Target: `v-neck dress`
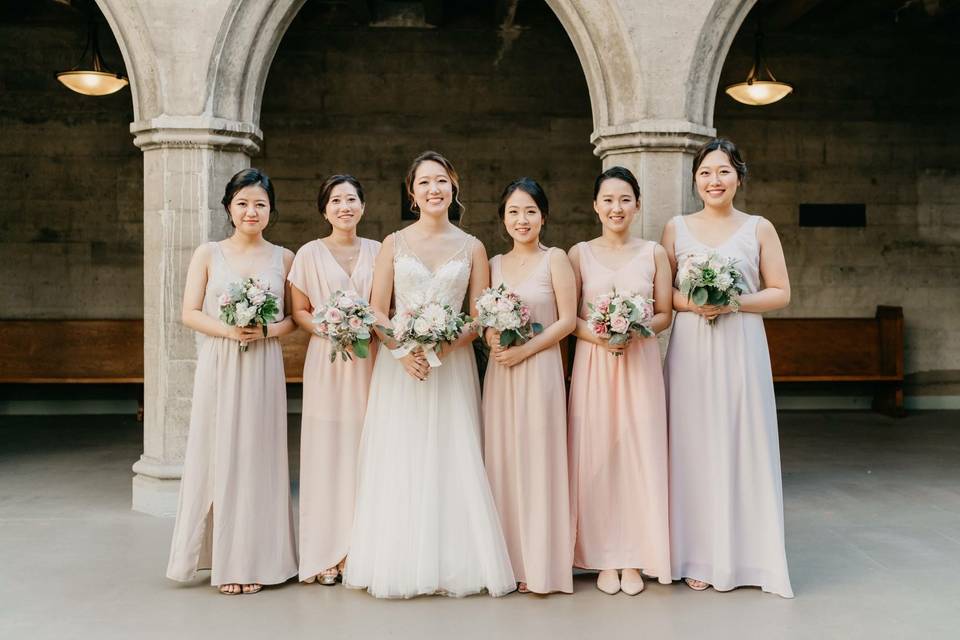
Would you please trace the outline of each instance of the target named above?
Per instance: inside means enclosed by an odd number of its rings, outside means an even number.
[[[375,352],[371,350],[370,358],[330,361],[333,342],[314,334],[309,342],[304,364],[301,428],[299,500],[300,554],[299,580],[308,580],[324,570],[338,564],[347,554],[353,517],[357,456],[372,372]],[[369,302],[375,259],[380,247],[380,242],[363,238],[352,274],[347,274],[321,239],[316,239],[304,245],[296,254],[288,278],[291,284],[307,296],[313,309],[323,306],[335,292],[352,290]]]
[[[176,520],[167,571],[168,578],[181,581],[193,580],[198,570],[211,569],[211,584],[274,584],[284,582],[298,573],[288,470],[286,392],[281,345],[277,337],[252,341],[245,352],[240,352],[238,341],[198,333],[196,367],[187,444]],[[211,242],[209,271],[202,309],[205,314],[219,320],[219,298],[231,283],[245,278],[228,264],[219,243]],[[284,270],[282,249],[275,246],[269,263],[255,275],[269,284],[283,310]]]
[[[570,525],[567,452],[566,447],[566,403],[563,369],[559,345],[554,345],[509,368],[498,364],[490,357],[484,380],[483,413],[485,465],[505,536],[516,580],[525,583],[535,593],[561,592],[572,593],[573,542]],[[550,249],[515,287],[504,281],[500,254],[491,260],[491,286],[503,285],[516,293],[530,309],[532,321],[542,324],[545,329],[559,319],[550,265]]]
[[[614,356],[601,346],[578,340],[573,367],[569,404],[569,441],[571,502],[576,538],[574,563],[577,567],[594,570],[636,568],[664,583],[671,583],[668,512],[667,429],[664,387],[657,339],[634,336],[621,356]],[[627,264],[613,271],[598,261],[587,241],[578,244],[582,287],[580,318],[587,318],[587,304],[615,287],[618,292],[652,297],[656,267],[654,258],[656,243],[648,241]]]
[[[676,313],[665,362],[669,416],[671,494],[670,498],[673,577],[703,580],[722,592],[743,585],[753,585],[785,597],[793,597],[785,553],[782,491],[777,418],[770,360],[761,314],[745,312],[720,316],[713,327],[692,311]],[[694,238],[682,216],[675,216],[675,254],[680,264],[690,255],[712,252],[738,259],[736,266],[744,277],[747,294],[761,290],[759,243],[756,236],[760,216],[752,216],[720,247],[707,246]]]

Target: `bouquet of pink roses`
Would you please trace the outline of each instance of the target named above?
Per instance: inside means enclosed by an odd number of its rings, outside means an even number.
[[[260,279],[247,278],[229,284],[226,291],[219,297],[220,320],[228,325],[237,327],[262,326],[265,338],[267,334],[266,325],[276,320],[280,313],[277,295],[271,292],[269,283]],[[240,352],[246,352],[248,347],[246,342],[241,342],[239,348]]]
[[[489,288],[483,291],[476,301],[478,314],[478,321],[480,326],[493,328],[500,333],[500,345],[505,347],[513,345],[519,345],[528,341],[535,335],[543,331],[543,326],[539,323],[531,322],[529,307],[523,303],[518,295],[501,284],[496,288]]]
[[[635,332],[643,337],[653,337],[655,334],[649,325],[654,315],[653,299],[645,298],[637,294],[625,295],[617,293],[615,289],[609,293],[598,296],[592,303],[587,303],[590,313],[586,319],[591,331],[598,337],[607,339],[611,345],[626,345]],[[614,354],[621,355],[620,351]]]
[[[744,280],[742,274],[735,268],[736,258],[723,258],[716,251],[708,254],[695,254],[688,256],[678,270],[678,278],[680,285],[680,292],[696,305],[701,306],[706,304],[723,306],[730,305],[736,310],[739,306],[738,299],[744,288]],[[709,325],[714,325],[717,318],[708,321]]]
[[[343,361],[352,360],[351,352],[359,358],[368,358],[371,336],[371,328],[377,320],[369,303],[353,290],[343,291],[337,290],[327,302],[314,311],[313,323],[317,325],[316,334],[333,342],[333,350],[330,356],[330,363],[334,362],[339,354]]]
[[[465,325],[473,321],[468,315],[454,310],[451,306],[435,302],[428,302],[396,314],[392,320],[392,328],[380,327],[384,332],[401,344],[398,348],[392,351],[395,358],[399,358],[416,349],[422,349],[431,367],[438,367],[442,364],[437,355],[441,343],[452,343],[461,335]]]

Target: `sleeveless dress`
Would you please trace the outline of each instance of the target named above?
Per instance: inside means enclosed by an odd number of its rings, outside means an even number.
[[[671,582],[669,533],[666,408],[658,340],[634,336],[622,356],[614,356],[601,346],[584,341],[577,342],[572,375],[569,405],[569,436],[571,500],[576,537],[574,566],[594,570],[636,568],[666,584]],[[612,290],[652,297],[655,271],[655,242],[646,242],[632,259],[615,271],[598,262],[589,243],[580,242],[579,250],[582,287],[581,318],[588,317],[587,303]]]
[[[486,469],[504,532],[516,580],[527,583],[529,590],[538,593],[561,592],[572,593],[573,540],[570,528],[566,428],[565,385],[560,350],[557,344],[530,357],[512,368],[501,366],[490,357],[484,380],[483,415]],[[550,249],[515,287],[504,281],[499,254],[490,261],[492,287],[502,284],[517,293],[530,310],[532,319],[547,328],[559,318],[550,267]]]
[[[450,352],[424,382],[412,378],[392,355],[385,351],[376,359],[360,448],[356,508],[344,584],[354,588],[366,588],[373,596],[403,598],[438,593],[461,597],[485,590],[498,597],[515,589],[516,584],[484,468],[481,452],[479,381],[473,351],[466,347]],[[461,309],[468,287],[474,238],[468,235],[448,260],[432,272],[409,248],[401,231],[394,234],[394,294],[397,313],[432,300]]]
[[[193,580],[198,570],[211,568],[211,584],[275,584],[284,582],[298,573],[290,492],[287,447],[286,389],[280,341],[275,337],[253,341],[242,354],[237,341],[197,333],[198,348],[189,432],[167,577],[182,581]],[[244,279],[226,261],[219,243],[212,242],[209,274],[202,309],[209,316],[219,319],[218,298],[232,282]],[[283,309],[284,270],[282,249],[275,245],[270,263],[256,275],[268,282]]]
[[[744,312],[720,316],[713,327],[691,311],[676,313],[665,362],[669,411],[672,569],[674,579],[691,578],[707,582],[720,592],[749,584],[784,597],[793,597],[785,554],[778,428],[771,368],[762,315]],[[716,251],[722,256],[735,258],[749,294],[760,290],[760,251],[756,233],[760,216],[752,216],[723,244],[715,248],[699,243],[689,230],[683,216],[675,216],[675,254],[679,264],[689,255]]]
[[[301,433],[299,498],[300,556],[299,580],[306,580],[339,563],[346,555],[353,518],[357,456],[374,360],[373,350],[368,358],[342,361],[339,357],[331,363],[332,342],[314,334],[309,341],[303,372],[303,399]],[[352,274],[346,273],[323,242],[318,239],[305,244],[297,253],[288,276],[289,282],[307,296],[313,309],[323,306],[336,291],[353,290],[369,302],[375,258],[380,246],[379,242],[360,238],[361,246]]]

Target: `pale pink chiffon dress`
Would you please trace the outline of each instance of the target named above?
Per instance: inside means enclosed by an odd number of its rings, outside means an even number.
[[[695,313],[679,312],[675,317],[665,364],[669,406],[672,568],[674,579],[689,578],[705,581],[721,592],[748,584],[785,597],[792,597],[784,544],[783,508],[776,408],[768,348],[761,314],[742,312],[720,316],[713,327]],[[722,256],[736,258],[749,294],[761,289],[757,229],[760,216],[751,216],[726,242],[715,248],[700,243],[690,232],[682,215],[673,219],[676,231],[675,252],[679,264],[689,255],[718,251]]]
[[[668,489],[666,409],[660,356],[657,339],[634,337],[622,356],[614,356],[602,347],[580,340],[576,346],[569,401],[569,441],[571,504],[576,536],[574,564],[581,568],[598,570],[636,568],[664,583],[671,583],[668,520]],[[581,318],[588,315],[587,303],[615,288],[620,293],[637,293],[652,298],[656,268],[654,258],[656,243],[647,241],[632,259],[615,271],[598,262],[588,242],[580,242],[579,249],[582,289]]]
[[[303,396],[301,429],[299,501],[300,553],[299,580],[306,580],[339,563],[347,554],[353,518],[358,451],[375,355],[373,349],[369,358],[344,361],[339,357],[331,363],[332,342],[313,334],[309,342],[303,370]],[[362,238],[360,251],[351,274],[346,273],[323,242],[318,239],[306,244],[298,251],[288,276],[289,282],[307,296],[313,309],[325,304],[334,292],[353,290],[366,300],[370,298],[374,262],[381,243]]]
[[[538,593],[561,592],[572,593],[573,542],[570,528],[566,434],[567,421],[564,378],[559,345],[554,345],[509,368],[499,365],[490,357],[484,379],[483,414],[485,466],[501,522],[516,580],[527,583],[529,590]],[[490,261],[492,287],[502,284],[518,294],[530,308],[532,320],[548,327],[559,319],[552,281],[549,252],[545,252],[522,280],[514,286],[504,281],[499,254]]]
[[[212,569],[211,584],[274,584],[284,582],[298,573],[288,471],[286,389],[281,346],[277,337],[251,341],[246,352],[240,353],[238,341],[197,333],[197,358],[188,437],[175,526],[166,577],[181,581],[192,580],[200,569]],[[218,242],[210,246],[210,264],[202,311],[213,318],[219,319],[218,299],[231,282],[238,281],[250,274],[236,272],[227,262]],[[283,250],[275,246],[271,260],[255,275],[267,281],[283,309],[284,287]]]

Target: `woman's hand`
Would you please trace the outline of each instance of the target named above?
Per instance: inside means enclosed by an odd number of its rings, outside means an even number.
[[[245,327],[238,327],[232,326],[228,328],[226,337],[232,340],[247,344],[265,337],[262,325],[253,325]]]
[[[491,327],[487,327],[484,332],[484,340],[487,345],[491,350],[495,350],[499,346],[500,338],[500,332]]]
[[[429,374],[430,370],[430,366],[425,356],[422,351],[418,349],[407,354],[399,359],[407,373],[412,377],[420,381],[425,380]]]
[[[492,354],[497,364],[510,368],[519,364],[529,357],[528,350],[524,348],[524,345],[507,347],[503,347],[498,344],[493,349]]]
[[[621,344],[612,344],[609,340],[600,338],[599,344],[611,355],[617,356],[621,356],[624,354],[629,342]]]
[[[706,320],[711,321],[722,315],[734,312],[733,308],[728,305],[696,305],[690,304],[690,310],[706,319]]]

